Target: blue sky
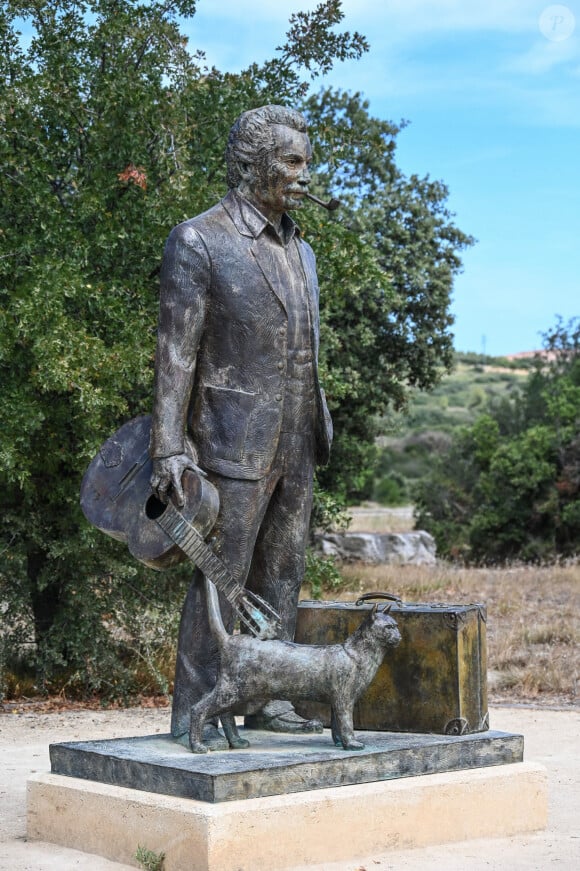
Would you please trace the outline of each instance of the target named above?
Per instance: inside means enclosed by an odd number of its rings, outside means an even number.
[[[450,204],[460,228],[476,237],[479,243],[464,255],[464,271],[456,281],[453,300],[455,347],[495,355],[535,349],[541,345],[540,333],[553,326],[557,314],[567,319],[580,314],[580,0],[564,4],[503,0],[344,0],[344,28],[366,34],[372,49],[358,61],[338,65],[331,74],[315,83],[363,92],[376,116],[396,121],[405,118],[412,123],[398,136],[398,164],[404,171],[441,179],[450,187]],[[280,5],[271,0],[199,0],[197,15],[186,27],[192,49],[204,49],[208,62],[223,70],[238,71],[252,62],[272,58],[274,47],[283,41],[291,12],[315,8],[315,0],[290,0]]]

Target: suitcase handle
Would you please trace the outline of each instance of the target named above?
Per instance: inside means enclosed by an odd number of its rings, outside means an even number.
[[[365,594],[364,594],[356,601],[355,605],[358,606],[362,605],[364,602],[375,599],[389,600],[397,603],[402,605],[402,600],[400,597],[390,594],[382,592],[370,592]]]

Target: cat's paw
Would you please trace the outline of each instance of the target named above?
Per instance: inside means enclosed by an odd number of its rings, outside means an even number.
[[[209,753],[209,748],[205,745],[199,741],[190,741],[190,748],[193,753],[202,754]]]

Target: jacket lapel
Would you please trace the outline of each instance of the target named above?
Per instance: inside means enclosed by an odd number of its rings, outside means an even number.
[[[277,269],[277,265],[273,257],[269,246],[262,244],[260,238],[256,238],[252,244],[250,249],[267,282],[286,311],[286,296],[283,283]]]
[[[250,245],[250,251],[268,283],[286,312],[286,303],[283,283],[278,273],[274,259],[268,246],[261,240],[260,235],[266,223],[265,219],[234,190],[230,191],[222,201],[223,206],[240,234],[254,240]]]
[[[318,355],[319,336],[318,323],[318,288],[314,264],[311,259],[313,256],[307,249],[306,245],[299,241],[297,245],[306,283],[306,288],[314,350],[316,359]]]

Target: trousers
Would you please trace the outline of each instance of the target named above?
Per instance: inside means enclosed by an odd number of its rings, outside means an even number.
[[[220,508],[210,543],[211,547],[227,566],[236,581],[263,598],[275,608],[281,619],[281,639],[292,640],[294,636],[299,593],[303,579],[311,510],[315,452],[313,427],[307,425],[302,432],[282,432],[272,468],[268,475],[257,481],[230,479],[209,472],[208,477],[218,490],[220,497]],[[218,651],[209,627],[202,573],[196,569],[183,606],[179,631],[171,725],[172,736],[177,737],[189,731],[189,709],[201,696],[215,685],[218,667]],[[229,631],[233,629],[235,615],[226,599],[220,595],[222,615]]]

